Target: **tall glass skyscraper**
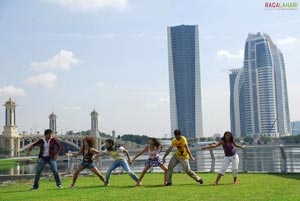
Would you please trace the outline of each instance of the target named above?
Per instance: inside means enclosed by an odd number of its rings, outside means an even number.
[[[187,138],[198,138],[203,136],[202,115],[201,90],[199,55],[198,25],[180,25],[180,26],[168,27],[168,46],[169,68],[170,105],[171,119],[171,129],[172,133],[176,129],[180,129]]]
[[[282,52],[279,50],[268,35],[264,33],[259,33],[255,34],[249,34],[245,44],[244,63],[244,68],[232,70],[230,77],[230,90],[231,94],[230,98],[231,130],[238,136],[244,136],[248,135],[255,136],[259,136],[264,135],[271,136],[290,135],[290,122],[288,101],[285,66]]]

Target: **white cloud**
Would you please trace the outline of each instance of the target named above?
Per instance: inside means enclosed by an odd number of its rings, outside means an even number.
[[[30,67],[31,67],[37,70],[42,71],[54,69],[66,70],[66,71],[70,70],[73,65],[80,63],[80,61],[74,56],[73,52],[64,50],[61,50],[59,53],[52,58],[46,61],[44,61],[38,62],[40,61],[30,63]]]
[[[164,97],[166,98],[161,98],[159,99],[161,103],[169,102],[169,97]]]
[[[164,97],[166,98],[159,98],[158,100],[148,101],[145,103],[145,106],[149,109],[155,109],[164,104],[164,103],[168,103],[169,101],[169,97]]]
[[[0,87],[0,96],[25,96],[26,94],[25,90],[24,90],[21,88],[17,88],[11,85],[12,86],[6,86]]]
[[[225,58],[229,60],[238,59],[238,60],[242,60],[244,55],[243,54],[243,50],[239,50],[236,54],[232,53],[231,54],[229,50],[220,49],[217,53],[217,57],[220,59]]]
[[[276,42],[275,42],[277,45],[283,47],[281,46],[286,46],[296,44],[300,44],[300,38],[292,37],[289,37],[285,38],[276,40]]]
[[[24,81],[28,84],[37,85],[41,86],[45,88],[53,88],[55,81],[56,83],[57,77],[57,76],[51,73],[44,73],[34,76],[29,77]]]
[[[107,8],[111,8],[115,9],[120,10],[126,9],[128,6],[128,1],[126,0],[45,0],[49,3],[55,4],[61,6],[70,10],[77,11],[95,11],[101,9]]]
[[[100,81],[96,83],[96,87],[99,88],[103,87],[104,86],[104,82]]]

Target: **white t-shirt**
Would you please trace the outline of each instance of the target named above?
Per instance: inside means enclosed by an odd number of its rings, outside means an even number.
[[[43,147],[44,145],[43,152],[43,157],[49,157],[50,143],[50,142],[52,138],[51,137],[48,141],[48,144],[45,138],[43,138],[44,142],[44,144]]]

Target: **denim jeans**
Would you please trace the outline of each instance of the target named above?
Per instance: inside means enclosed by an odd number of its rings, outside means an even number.
[[[36,189],[39,187],[39,181],[41,173],[42,172],[44,168],[47,163],[49,164],[52,171],[54,175],[56,183],[57,186],[61,185],[61,182],[60,177],[58,173],[56,160],[55,160],[52,158],[45,157],[41,157],[39,162],[37,166],[37,171],[35,176],[35,180],[34,183],[33,188]]]
[[[118,167],[122,167],[126,172],[127,170],[127,172],[133,180],[137,182],[138,181],[138,177],[136,176],[134,172],[132,172],[126,160],[117,160],[113,162],[109,168],[106,174],[106,183],[108,184],[110,180],[110,176],[112,171]]]

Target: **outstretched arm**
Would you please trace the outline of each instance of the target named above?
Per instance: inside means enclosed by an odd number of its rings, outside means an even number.
[[[194,161],[195,159],[192,155],[189,148],[187,144],[184,145],[190,158]]]
[[[214,144],[207,146],[202,147],[202,149],[216,148],[217,147],[223,144],[223,141],[218,142],[220,143]]]
[[[233,141],[234,146],[242,149],[245,149],[247,147],[244,145],[242,146]]]
[[[29,148],[26,154],[26,156],[29,156],[33,148],[38,145],[43,143],[43,139],[39,139],[39,140],[33,143]]]
[[[96,153],[95,158],[97,158],[103,156],[107,154],[107,152],[103,151],[98,151],[100,152]]]
[[[166,151],[164,156],[163,157],[163,161],[165,164],[166,160],[165,159],[172,150],[173,148],[173,146],[170,146]]]
[[[134,156],[131,162],[134,162],[134,160],[147,151],[148,147],[147,145],[145,148],[144,146],[144,149],[139,152],[136,156]]]
[[[67,155],[65,156],[70,157],[78,157],[82,152],[82,147],[79,151],[74,154],[70,152],[65,154]]]
[[[129,152],[125,149],[123,150],[123,154],[124,152],[127,157],[129,164],[131,160],[130,157]]]

